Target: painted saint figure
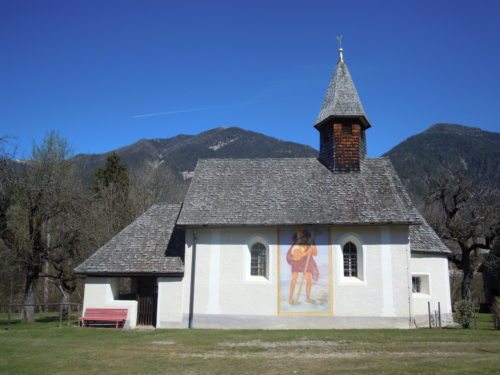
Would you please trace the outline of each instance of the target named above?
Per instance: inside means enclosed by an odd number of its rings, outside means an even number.
[[[311,239],[311,233],[306,229],[299,230],[292,236],[292,245],[288,251],[286,256],[287,262],[291,267],[292,271],[292,276],[290,285],[289,302],[292,305],[297,303],[301,293],[302,285],[305,279],[306,285],[306,302],[313,304],[316,302],[311,298],[312,280],[317,281],[319,278],[319,271],[316,262],[314,258],[318,253],[314,238]],[[303,277],[299,285],[299,289],[297,294],[297,298],[294,298],[295,289],[299,273],[302,273]]]

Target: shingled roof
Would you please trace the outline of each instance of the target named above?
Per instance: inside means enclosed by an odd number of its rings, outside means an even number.
[[[316,120],[315,125],[317,127],[326,120],[331,117],[360,117],[365,128],[371,127],[362,105],[357,91],[350,74],[347,66],[342,59],[339,59],[332,78],[329,85],[323,104]]]
[[[419,213],[419,218],[422,223],[421,225],[414,225],[410,226],[410,247],[412,252],[435,253],[440,253],[447,254],[451,252],[449,248],[443,243],[439,237],[435,232]]]
[[[221,159],[199,160],[178,221],[179,225],[279,225],[318,224],[386,224],[390,223],[409,224],[419,222],[418,215],[388,158],[366,159],[358,173],[332,173],[315,158],[284,159]]]
[[[137,274],[178,274],[183,273],[184,269],[182,258],[182,252],[184,245],[184,235],[175,226],[176,221],[182,204],[155,204],[98,250],[90,257],[75,269],[76,274],[96,275]]]

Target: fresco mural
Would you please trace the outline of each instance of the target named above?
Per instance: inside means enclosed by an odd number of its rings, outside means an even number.
[[[326,228],[304,228],[284,229],[279,230],[279,285],[278,312],[282,315],[331,315],[332,311],[331,268],[331,257],[329,245],[329,236]]]

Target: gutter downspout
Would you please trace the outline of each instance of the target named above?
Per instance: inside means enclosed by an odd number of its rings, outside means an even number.
[[[411,257],[411,244],[410,231],[411,229],[409,225],[408,228],[408,249],[406,258],[407,278],[408,301],[408,316],[409,322],[408,320],[409,327],[407,328],[412,328],[412,293],[412,279],[410,267]]]
[[[190,291],[190,297],[189,310],[188,327],[189,329],[193,328],[193,322],[194,302],[195,280],[195,275],[196,255],[197,237],[196,230],[193,230],[193,246],[191,260],[191,268]]]

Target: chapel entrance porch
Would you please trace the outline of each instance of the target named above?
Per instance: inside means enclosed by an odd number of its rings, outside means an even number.
[[[152,326],[156,327],[158,292],[157,277],[142,277],[137,279],[137,299],[138,303],[137,322],[138,325],[148,326]]]
[[[133,301],[136,306],[133,313],[135,316],[136,325],[144,327],[156,327],[157,319],[157,313],[158,309],[157,305],[158,297],[158,281],[157,277],[145,276],[137,276],[135,277],[123,277],[119,278],[119,288],[118,299],[120,302]]]

